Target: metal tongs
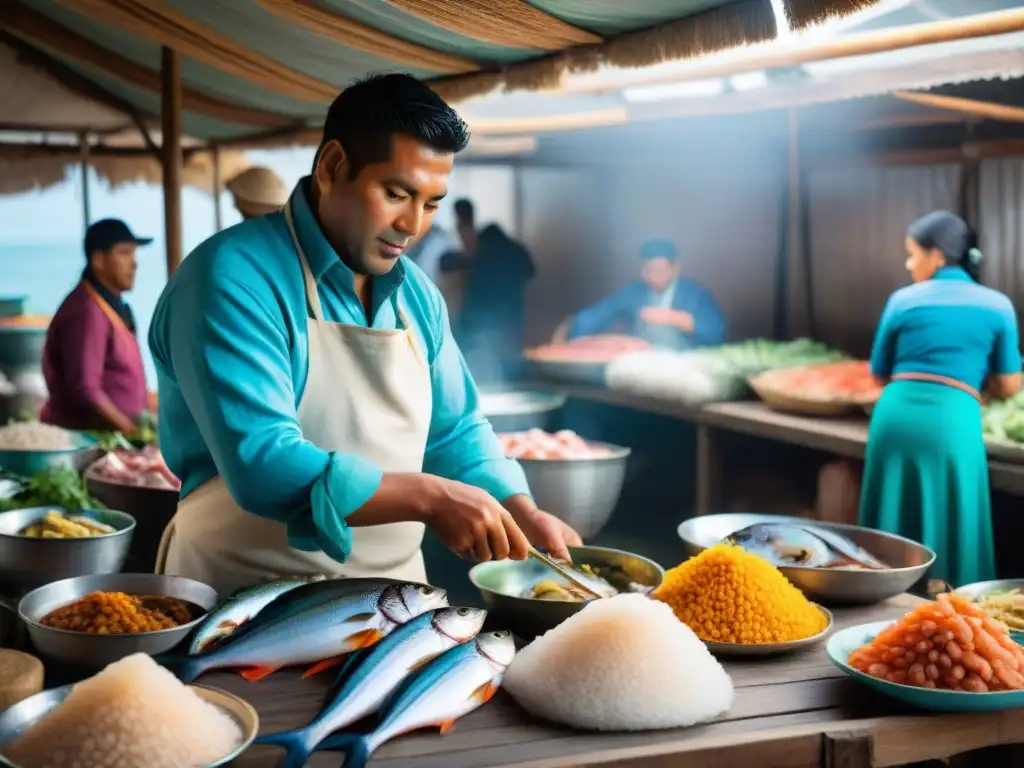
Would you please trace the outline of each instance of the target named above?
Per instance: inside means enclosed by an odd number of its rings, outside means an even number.
[[[531,546],[528,554],[533,557],[561,576],[578,589],[594,599],[601,599],[605,596],[598,593],[593,589],[585,584],[578,576],[574,575],[571,569],[563,565],[558,563],[539,551],[535,547]]]

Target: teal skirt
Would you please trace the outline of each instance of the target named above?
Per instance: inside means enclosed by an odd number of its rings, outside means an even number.
[[[962,391],[940,384],[912,381],[896,381],[887,385],[873,412],[870,424],[859,515],[860,525],[900,535],[922,543],[936,552],[937,558],[930,575],[958,586],[996,578],[987,460],[982,433],[979,401]]]

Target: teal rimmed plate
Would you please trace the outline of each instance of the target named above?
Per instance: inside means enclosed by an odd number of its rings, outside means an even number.
[[[892,621],[860,625],[843,630],[833,635],[827,642],[826,652],[830,661],[843,672],[872,689],[891,698],[931,711],[965,713],[998,711],[1024,707],[1024,691],[1006,691],[982,693],[973,693],[962,691],[934,690],[894,683],[872,677],[853,668],[847,662],[852,652],[869,643],[883,630],[892,625]]]

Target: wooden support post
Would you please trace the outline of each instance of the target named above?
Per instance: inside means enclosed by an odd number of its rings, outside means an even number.
[[[220,162],[220,154],[218,145],[213,145],[211,149],[212,175],[213,173],[212,185],[212,189],[214,209],[214,217],[215,231],[219,232],[223,227],[222,204],[221,200],[223,187]]]
[[[177,52],[165,46],[162,50],[161,78],[162,82],[161,105],[161,120],[166,253],[168,276],[177,268],[182,258],[181,186],[182,172],[182,156],[181,141],[182,121],[181,64]]]
[[[89,182],[90,160],[90,150],[88,133],[82,132],[79,137],[81,182],[82,200],[82,207],[85,229],[87,229],[91,223],[91,204]]]
[[[788,264],[791,269],[797,269],[802,284],[796,295],[804,295],[804,315],[798,327],[789,324],[789,331],[812,336],[815,329],[815,313],[812,269],[808,253],[809,243],[805,242],[806,227],[804,225],[804,196],[802,190],[802,166],[800,154],[799,112],[795,107],[789,109],[788,132],[788,218],[787,222]]]
[[[704,424],[698,424],[696,429],[697,467],[696,509],[695,513],[699,516],[721,513],[720,505],[724,502],[722,494],[722,459],[717,431],[714,427]]]

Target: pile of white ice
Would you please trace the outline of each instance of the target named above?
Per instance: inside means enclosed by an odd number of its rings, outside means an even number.
[[[225,712],[201,698],[146,654],[138,653],[115,662],[96,675],[76,685],[66,699],[3,750],[4,757],[23,768],[67,768],[74,765],[91,768],[201,768],[225,758],[242,743],[242,731],[237,721]]]
[[[604,730],[641,730],[683,727],[710,720],[730,709],[734,696],[733,684],[726,671],[688,627],[677,619],[669,606],[640,595],[624,594],[594,602],[520,651],[507,672],[502,685],[525,710],[538,717],[579,729]]]

